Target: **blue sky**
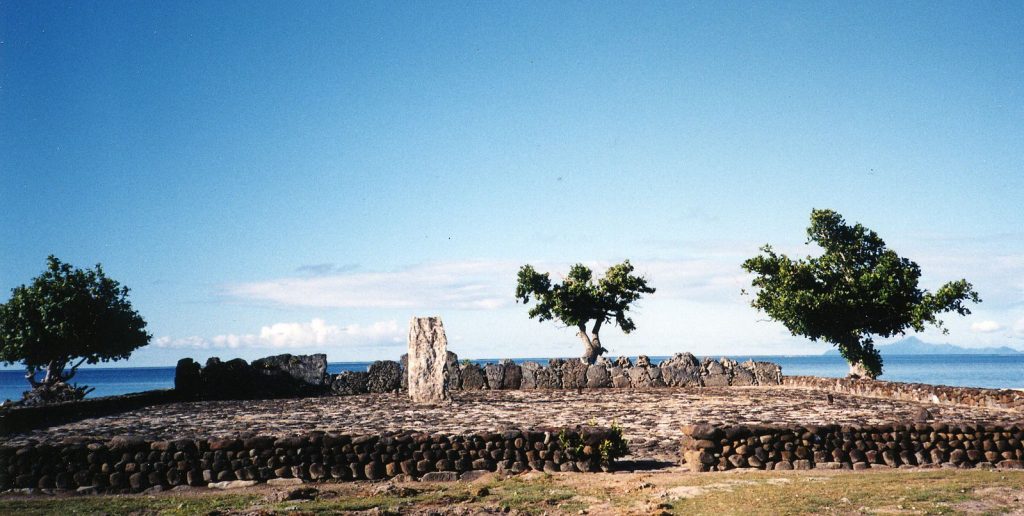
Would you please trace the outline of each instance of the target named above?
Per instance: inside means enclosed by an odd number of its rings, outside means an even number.
[[[800,255],[811,208],[831,208],[878,231],[891,247],[922,265],[926,289],[966,276],[985,299],[970,318],[946,318],[950,334],[925,333],[921,338],[970,346],[1007,345],[1024,350],[1024,13],[1021,3],[788,3],[353,2],[6,2],[0,5],[0,285],[4,293],[39,274],[49,253],[81,267],[101,262],[110,275],[132,288],[132,302],[147,320],[155,342],[134,354],[130,365],[170,365],[183,356],[257,357],[280,352],[325,352],[332,361],[398,357],[412,315],[442,315],[453,350],[465,357],[571,356],[582,351],[571,330],[530,320],[512,297],[517,266],[529,262],[556,275],[578,260],[602,268],[628,257],[659,291],[636,307],[637,331],[627,337],[612,329],[603,339],[612,354],[732,354],[821,353],[828,347],[796,338],[749,307],[739,291],[750,283],[738,266],[765,242]]]

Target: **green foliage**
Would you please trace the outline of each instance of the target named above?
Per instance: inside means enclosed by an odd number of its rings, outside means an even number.
[[[937,315],[952,311],[964,316],[971,313],[964,302],[981,302],[972,285],[963,279],[947,283],[933,293],[917,288],[921,273],[919,265],[891,251],[877,234],[859,224],[848,226],[840,214],[830,210],[812,210],[807,243],[817,244],[823,251],[820,256],[794,260],[783,254],[777,254],[768,244],[761,248],[762,254],[744,261],[742,268],[755,275],[752,284],[757,290],[752,306],[781,322],[795,335],[802,335],[814,341],[823,340],[837,346],[845,359],[852,364],[862,364],[869,376],[876,377],[882,373],[882,358],[873,343],[873,335],[888,337],[911,330],[922,331],[928,324],[946,331]]]
[[[27,378],[35,385],[35,375],[40,371],[46,371],[45,385],[68,380],[83,362],[91,364],[128,358],[132,351],[147,344],[151,337],[145,330],[146,322],[132,307],[127,298],[129,290],[105,275],[100,264],[93,269],[77,269],[50,255],[45,271],[29,284],[14,288],[7,303],[0,305],[0,361],[7,363],[23,362],[28,372]],[[74,358],[79,360],[65,376],[64,369]]]
[[[628,454],[628,443],[623,434],[622,428],[613,422],[611,426],[611,433],[610,437],[603,440],[599,446],[599,451],[602,461],[607,464]]]
[[[623,435],[622,429],[614,422],[610,429],[609,436],[601,441],[590,457],[586,452],[586,445],[581,431],[569,431],[562,429],[559,433],[558,437],[562,450],[569,452],[574,459],[581,459],[598,458],[605,464],[609,464],[615,460],[628,454],[628,444]]]
[[[574,264],[562,283],[552,283],[548,273],[540,274],[530,265],[523,265],[518,273],[518,281],[515,295],[518,302],[528,303],[533,299],[535,303],[528,312],[530,318],[537,318],[540,322],[557,319],[567,326],[579,328],[581,335],[590,346],[592,339],[586,336],[586,324],[594,320],[592,334],[595,340],[603,323],[613,321],[627,334],[635,329],[635,322],[627,315],[631,305],[645,294],[655,293],[655,289],[648,286],[645,277],[633,275],[634,267],[627,260],[609,268],[603,277],[595,282],[591,269],[581,264]],[[597,355],[604,351],[597,342],[593,342],[593,347],[600,350]]]
[[[562,450],[564,451],[573,453],[575,457],[583,457],[584,445],[581,434],[577,432],[569,432],[563,428],[559,433],[559,440]]]

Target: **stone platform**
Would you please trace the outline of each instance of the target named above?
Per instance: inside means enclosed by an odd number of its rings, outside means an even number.
[[[118,435],[134,435],[152,439],[175,439],[194,436],[290,435],[319,430],[356,434],[403,430],[455,433],[522,427],[588,424],[621,426],[634,457],[678,461],[680,430],[683,425],[707,422],[727,425],[750,424],[849,424],[872,425],[920,419],[925,408],[935,422],[1011,424],[1024,420],[1024,413],[1009,409],[940,405],[907,400],[886,400],[791,386],[664,388],[645,390],[594,389],[579,392],[570,390],[453,391],[453,405],[428,407],[414,405],[404,394],[368,394],[351,396],[264,400],[180,402],[148,407],[111,416],[98,417],[10,436],[5,444],[16,445],[30,441],[56,443],[70,437],[86,437],[105,440]]]

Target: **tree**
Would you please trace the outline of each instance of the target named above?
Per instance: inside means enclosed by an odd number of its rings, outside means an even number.
[[[47,258],[47,269],[29,284],[13,288],[10,300],[0,306],[0,360],[8,364],[23,362],[26,368],[26,378],[34,389],[48,389],[71,379],[83,363],[92,364],[128,358],[132,351],[147,344],[151,337],[145,330],[146,322],[132,307],[127,297],[130,290],[106,276],[98,263],[94,269],[81,270],[64,263],[52,255]],[[40,371],[46,373],[40,382],[36,377]]]
[[[523,265],[518,273],[518,284],[516,290],[517,302],[529,303],[532,296],[537,301],[529,311],[529,318],[538,318],[539,322],[556,319],[568,326],[578,328],[577,335],[585,345],[584,359],[589,363],[594,363],[596,358],[607,351],[600,343],[599,332],[604,323],[613,321],[627,334],[636,328],[633,319],[627,316],[630,306],[644,294],[654,293],[655,289],[648,286],[644,277],[632,275],[634,267],[627,260],[609,268],[603,278],[594,283],[591,269],[581,264],[573,265],[562,284],[552,283],[548,274],[540,274],[530,265]],[[589,334],[586,326],[591,321],[595,321]]]
[[[881,374],[883,362],[871,336],[889,337],[911,331],[924,331],[926,323],[947,332],[937,315],[952,311],[964,316],[971,313],[964,302],[981,302],[970,283],[963,279],[946,283],[933,294],[918,287],[921,271],[918,265],[887,248],[885,242],[874,232],[859,224],[848,226],[841,215],[831,210],[812,210],[807,243],[817,244],[823,251],[820,256],[794,260],[783,254],[776,254],[768,244],[761,248],[762,254],[743,262],[743,269],[756,275],[751,283],[757,290],[752,305],[786,326],[793,335],[802,335],[814,341],[821,340],[834,344],[851,366],[851,375],[875,378]]]

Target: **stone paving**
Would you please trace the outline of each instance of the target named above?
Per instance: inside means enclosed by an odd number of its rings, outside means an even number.
[[[55,442],[70,437],[87,437],[106,440],[115,435],[139,435],[160,440],[194,436],[222,436],[252,434],[285,435],[320,430],[357,434],[393,430],[464,432],[502,429],[508,427],[555,426],[583,424],[609,425],[615,423],[622,427],[635,457],[676,460],[681,425],[702,422],[738,424],[828,424],[871,424],[913,420],[924,407],[939,421],[960,422],[1012,423],[1024,420],[1024,414],[1012,410],[941,406],[908,401],[895,401],[833,393],[831,404],[825,392],[809,388],[781,387],[663,388],[647,390],[593,389],[580,392],[567,390],[455,391],[452,405],[428,407],[413,405],[405,394],[375,394],[331,397],[246,401],[211,401],[165,404],[111,416],[92,418],[9,437],[6,444],[21,444],[30,439],[39,442]]]

